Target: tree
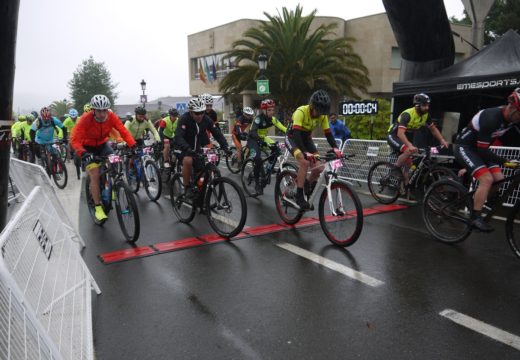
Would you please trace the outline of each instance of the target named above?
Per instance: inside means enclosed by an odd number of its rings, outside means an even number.
[[[100,94],[106,95],[110,100],[113,105],[117,96],[115,89],[117,85],[112,82],[110,73],[102,62],[95,62],[91,55],[88,59],[83,61],[81,65],[77,68],[68,84],[71,91],[71,96],[75,105],[79,111],[82,111],[83,105],[89,102],[93,95]]]
[[[283,7],[282,15],[272,16],[264,12],[269,21],[262,21],[260,26],[248,29],[239,40],[232,44],[233,49],[225,57],[235,59],[239,66],[223,78],[220,84],[220,90],[226,95],[239,93],[245,90],[256,90],[255,81],[260,75],[256,60],[260,54],[266,54],[268,58],[268,66],[263,75],[268,79],[271,95],[286,108],[295,108],[307,102],[310,95],[317,89],[325,89],[333,95],[347,96],[351,98],[359,98],[358,92],[366,93],[370,83],[367,69],[358,55],[354,53],[351,44],[355,39],[342,37],[330,40],[331,35],[335,35],[336,23],[321,25],[311,33],[310,28],[316,13],[316,9],[307,16],[302,16],[303,9],[298,5],[295,11],[290,11]]]
[[[484,27],[484,44],[489,44],[501,36],[510,29],[512,29],[518,32],[520,28],[520,17],[517,15],[520,14],[520,1],[514,0],[495,0],[485,20]],[[455,17],[451,17],[450,21],[455,24],[471,25],[472,23],[466,11],[464,10],[462,19],[458,19]]]
[[[73,107],[72,103],[68,101],[65,99],[62,100],[55,101],[48,107],[52,110],[51,111],[54,116],[60,117],[65,114]]]
[[[378,113],[372,116],[368,115],[355,115],[347,117],[345,123],[350,129],[352,134],[352,138],[359,139],[371,139],[370,135],[372,135],[372,139],[377,140],[385,140],[390,124],[390,101],[383,99],[377,99],[378,103]],[[370,132],[372,126],[372,134]]]

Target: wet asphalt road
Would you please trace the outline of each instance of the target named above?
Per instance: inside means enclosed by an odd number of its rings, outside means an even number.
[[[438,313],[452,309],[520,337],[520,259],[516,259],[506,244],[502,223],[494,220],[497,230],[490,235],[473,234],[463,243],[453,246],[438,243],[426,233],[418,206],[399,211],[365,217],[364,229],[358,242],[346,250],[332,246],[324,236],[319,225],[261,236],[214,244],[107,265],[102,264],[97,255],[131,247],[123,240],[114,212],[103,228],[97,227],[91,222],[82,196],[80,207],[80,232],[87,244],[84,257],[103,293],[93,299],[94,340],[97,359],[457,359],[520,359],[520,351],[455,323]],[[198,215],[190,225],[178,223],[166,198],[152,204],[141,189],[138,195],[142,228],[138,245],[147,245],[212,233],[205,217]],[[280,222],[274,206],[272,186],[260,200],[248,199],[248,226]],[[324,266],[326,259],[358,271],[381,282],[380,286],[371,286]],[[320,256],[315,262],[282,248],[286,243]],[[369,196],[360,195],[365,208],[377,204]]]

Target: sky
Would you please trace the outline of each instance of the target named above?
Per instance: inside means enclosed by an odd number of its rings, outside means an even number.
[[[264,11],[274,16],[283,6],[293,10],[300,3],[305,15],[317,8],[317,16],[335,16],[346,20],[385,12],[382,0],[347,0],[342,2],[329,0],[316,1],[310,0],[293,0],[231,1],[226,0],[216,1],[124,0],[20,0],[16,56],[16,66],[13,111],[26,112],[41,108],[57,100],[70,99],[69,81],[82,62],[92,56],[96,62],[103,62],[110,73],[118,93],[117,104],[137,104],[142,91],[139,84],[143,78],[147,83],[146,91],[149,101],[164,96],[189,96],[189,63],[186,36],[243,18],[265,20]],[[448,16],[462,17],[463,5],[461,0],[443,0]]]

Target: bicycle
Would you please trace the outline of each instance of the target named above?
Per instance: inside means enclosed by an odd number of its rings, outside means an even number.
[[[111,203],[115,202],[115,208],[119,224],[125,238],[129,243],[134,243],[138,240],[140,232],[140,220],[137,205],[133,193],[123,179],[123,175],[121,168],[122,156],[115,154],[111,154],[103,157],[99,156],[95,157],[91,163],[98,163],[100,166],[100,185],[102,205],[107,216],[113,207]],[[95,215],[95,204],[90,192],[90,177],[86,175],[85,188],[85,193],[89,212],[95,224],[102,226],[107,220],[98,221]]]
[[[310,195],[306,196],[311,207],[310,211],[314,209],[314,201],[320,191],[318,206],[319,220],[322,229],[328,240],[337,246],[346,247],[355,243],[360,236],[363,226],[363,210],[361,202],[356,193],[347,182],[338,178],[337,171],[343,164],[341,159],[337,159],[335,153],[327,153],[325,157],[318,160],[325,163],[325,169],[321,173]],[[297,223],[302,217],[304,213],[296,203],[297,173],[293,170],[283,170],[277,176],[275,188],[275,202],[277,211],[284,222],[290,225]],[[344,154],[342,159],[347,159],[353,155]]]
[[[447,179],[435,182],[426,193],[423,205],[423,217],[428,231],[438,240],[445,243],[456,243],[465,240],[472,232],[471,222],[473,211],[473,197],[476,189],[470,191],[459,182]],[[496,212],[498,207],[511,208],[507,215],[505,227],[507,240],[514,254],[520,258],[520,202],[509,206],[504,204],[513,204],[508,200],[513,194],[518,192],[517,188],[520,183],[520,168],[509,165],[513,170],[512,174],[493,184],[493,186],[502,187],[501,191],[497,190],[484,205],[482,212],[484,220],[488,222]]]
[[[226,177],[222,177],[219,170],[215,165],[218,154],[211,150],[206,152],[205,158],[200,154],[194,154],[194,162],[198,159],[206,162],[200,171],[194,171],[195,175],[196,190],[192,189],[194,192],[191,199],[185,196],[182,174],[176,173],[172,178],[170,185],[170,192],[171,202],[173,210],[180,222],[185,223],[190,223],[193,219],[198,208],[201,214],[205,214],[210,225],[217,234],[226,238],[231,238],[241,232],[245,224],[247,213],[247,206],[244,194],[237,183]]]
[[[153,157],[157,165],[158,165],[161,177],[161,181],[167,183],[170,181],[172,173],[181,172],[182,166],[178,160],[177,162],[177,157],[173,148],[173,144],[170,144],[170,158],[169,165],[171,165],[166,168],[163,154],[163,150],[164,146],[161,142],[156,145],[153,145],[154,150],[153,153]]]
[[[152,157],[154,151],[152,147],[148,146],[138,147],[135,152],[124,156],[124,165],[126,178],[128,186],[133,193],[137,193],[142,183],[147,195],[151,201],[157,201],[160,197],[162,190],[162,183],[159,169]]]
[[[289,169],[297,171],[297,167],[287,161],[289,152],[286,148],[284,143],[279,143],[277,142],[269,146],[271,151],[270,155],[263,159],[262,160],[262,170],[259,176],[260,185],[264,188],[271,182],[271,176],[273,172],[278,173],[284,169]],[[254,159],[250,158],[243,163],[241,170],[241,182],[245,193],[251,197],[257,197],[258,195],[255,189],[254,169],[255,165]],[[277,162],[279,165],[277,169],[276,166]],[[282,155],[282,150],[286,151]]]
[[[61,157],[59,156],[58,151],[53,145],[49,144],[41,144],[40,159],[42,165],[54,182],[59,189],[63,189],[67,186],[68,175],[66,166]],[[50,158],[50,165],[49,162],[49,156]]]
[[[457,175],[450,169],[435,162],[431,155],[438,152],[439,147],[419,149],[418,154],[412,154],[413,161],[409,171],[409,180],[407,185],[404,185],[404,178],[400,168],[388,161],[380,161],[375,163],[370,169],[368,175],[368,187],[370,192],[374,199],[383,204],[390,204],[396,201],[399,196],[406,194],[406,190],[425,193],[432,183],[443,178],[457,179]]]
[[[237,150],[235,146],[230,147],[230,154],[226,154],[226,165],[230,172],[234,174],[240,173],[242,166],[245,161],[249,156],[250,148],[246,145],[241,147],[241,160],[238,159],[237,154]],[[263,159],[269,156],[263,147],[261,150]]]

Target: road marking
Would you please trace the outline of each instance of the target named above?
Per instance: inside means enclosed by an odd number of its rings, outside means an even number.
[[[466,315],[451,309],[446,309],[439,313],[439,314],[458,324],[474,331],[480,333],[506,345],[508,345],[520,351],[520,337],[490,325]]]
[[[328,259],[315,254],[311,252],[291,244],[286,243],[283,242],[276,245],[282,248],[295,254],[305,258],[330,269],[336,271],[353,279],[361,282],[365,284],[374,287],[382,286],[384,282],[374,278],[370,276]]]

